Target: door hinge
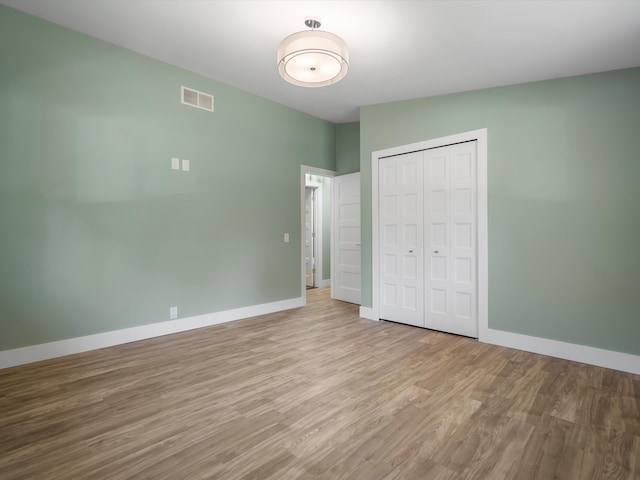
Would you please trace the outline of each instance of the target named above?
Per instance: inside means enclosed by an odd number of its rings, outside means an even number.
[[[315,274],[316,273],[316,269],[314,267],[312,270],[312,274]]]

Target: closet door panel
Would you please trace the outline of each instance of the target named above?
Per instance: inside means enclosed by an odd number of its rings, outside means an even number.
[[[423,254],[423,171],[422,152],[380,159],[379,199],[380,211],[380,236],[381,242],[380,257],[380,297],[381,301],[380,316],[385,319],[418,326],[424,326],[424,285]]]
[[[442,330],[446,319],[451,314],[451,293],[449,288],[451,273],[451,261],[449,255],[451,243],[450,202],[450,169],[449,146],[436,149],[425,151],[424,158],[425,224],[425,237],[429,239],[425,249],[426,290],[425,327]]]
[[[477,314],[476,193],[477,173],[475,141],[431,150],[425,152],[424,186],[425,192],[425,238],[429,239],[425,247],[426,292],[425,327],[468,336],[477,337]]]

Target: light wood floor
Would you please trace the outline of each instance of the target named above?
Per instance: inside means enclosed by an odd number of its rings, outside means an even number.
[[[473,340],[391,323],[359,319],[357,306],[329,300],[327,288],[308,291],[308,307],[0,371],[0,478],[5,479],[303,479],[427,480],[444,479],[640,479],[640,376],[478,343]]]

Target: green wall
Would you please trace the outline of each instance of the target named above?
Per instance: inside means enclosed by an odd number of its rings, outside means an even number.
[[[202,77],[0,6],[0,245],[0,350],[168,320],[169,306],[178,305],[180,318],[300,297],[300,164],[335,170],[335,125]],[[215,95],[215,114],[179,104],[181,84]],[[191,173],[169,170],[172,156],[191,160]],[[283,243],[283,232],[290,232],[291,243]]]
[[[353,173],[360,171],[360,122],[352,122],[354,123],[336,124],[336,159],[337,175],[343,175]]]
[[[637,139],[640,132],[640,68],[632,69],[364,107],[361,111],[361,144],[363,259],[363,305],[371,307],[371,155],[373,151],[486,127],[488,131],[489,328],[640,355],[640,256],[637,251],[640,240],[640,152]]]

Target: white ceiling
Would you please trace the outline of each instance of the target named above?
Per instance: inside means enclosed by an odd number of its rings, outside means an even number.
[[[53,22],[194,72],[335,123],[358,121],[360,106],[517,83],[640,66],[640,0],[453,0],[431,1],[336,0],[330,1],[206,0],[0,0],[4,4]],[[311,15],[320,17],[323,29],[341,36],[350,48],[350,69],[346,79],[329,87],[310,89],[287,84],[279,77],[276,66],[276,51],[281,38],[305,28],[304,18]]]

